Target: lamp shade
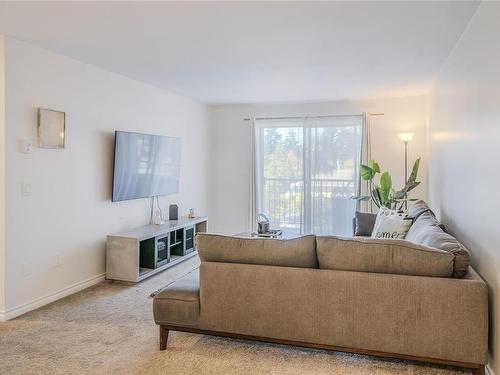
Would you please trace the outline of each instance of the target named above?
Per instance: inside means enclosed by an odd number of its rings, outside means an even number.
[[[407,143],[405,142],[410,142],[413,138],[414,137],[414,133],[408,132],[406,133],[399,133],[398,136],[401,141]]]

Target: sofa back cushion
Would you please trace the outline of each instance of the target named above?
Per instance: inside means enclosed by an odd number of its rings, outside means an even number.
[[[454,268],[453,277],[459,278],[464,276],[467,272],[470,261],[470,252],[457,240],[451,235],[443,231],[438,222],[430,210],[422,213],[414,222],[405,239],[414,243],[442,250],[454,255]]]
[[[197,250],[201,261],[234,263],[268,265],[305,268],[318,268],[316,252],[316,242],[314,234],[292,239],[270,239],[244,238],[202,233],[196,234]]]
[[[445,277],[452,277],[454,256],[444,251],[414,244],[405,240],[393,240],[361,238],[345,238],[330,236],[317,236],[317,251],[319,268],[323,269],[393,274],[422,276]]]

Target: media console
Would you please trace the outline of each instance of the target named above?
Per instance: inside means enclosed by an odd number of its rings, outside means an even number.
[[[207,232],[208,217],[198,217],[194,218],[180,217],[179,220],[168,221],[161,225],[148,225],[112,235],[107,235],[106,250],[106,279],[132,282],[138,282],[196,255],[194,236],[198,232]]]

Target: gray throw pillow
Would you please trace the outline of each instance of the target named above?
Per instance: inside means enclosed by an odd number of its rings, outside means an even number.
[[[412,218],[415,222],[423,213],[428,212],[434,217],[436,217],[435,213],[430,209],[426,202],[422,200],[419,200],[409,207],[408,212],[408,216]],[[440,223],[437,225],[446,233],[448,232],[444,224]]]
[[[376,220],[377,214],[371,213],[365,213],[357,211],[355,213],[355,221],[354,236],[371,236],[373,229]]]
[[[413,218],[414,221],[418,219],[419,216],[426,212],[430,212],[435,218],[435,216],[434,212],[430,209],[426,202],[422,200],[419,200],[414,203],[408,208],[408,216]]]

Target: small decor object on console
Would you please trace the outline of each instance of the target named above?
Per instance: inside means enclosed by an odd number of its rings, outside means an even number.
[[[194,208],[192,208],[189,210],[188,217],[188,218],[193,219],[195,217]]]
[[[269,231],[265,233],[261,233],[255,232],[251,233],[251,237],[270,238],[278,239],[276,238],[282,238],[283,233],[282,230],[269,230]]]
[[[153,224],[158,225],[160,225],[164,223],[164,221],[162,219],[161,211],[157,210],[153,218]]]
[[[163,219],[163,212],[160,206],[158,197],[156,196],[151,198],[151,223],[155,225],[160,225],[165,223]],[[155,208],[155,204],[156,206],[156,211]]]
[[[38,143],[41,148],[61,149],[65,148],[65,112],[41,108],[37,108],[37,121]]]
[[[281,238],[282,234],[282,230],[271,230],[270,227],[270,221],[266,215],[262,214],[258,214],[257,217],[257,232],[253,232],[251,233],[251,237],[274,238]]]
[[[389,209],[385,207],[380,207],[375,223],[371,237],[379,239],[404,239],[412,224],[412,218],[408,217],[403,213]]]
[[[256,231],[260,234],[265,234],[269,233],[270,229],[270,222],[268,218],[268,217],[263,214],[258,214],[257,217],[257,224],[258,230]]]
[[[173,204],[169,206],[169,220],[178,220],[178,206],[174,204]]]

